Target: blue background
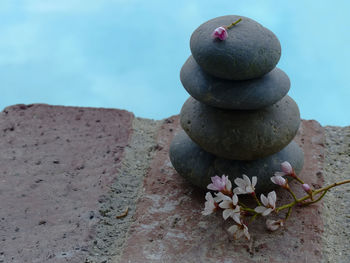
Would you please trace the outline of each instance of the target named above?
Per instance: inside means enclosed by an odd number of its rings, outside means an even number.
[[[0,0],[0,108],[19,103],[45,103],[57,105],[64,105],[120,108],[134,112],[136,116],[159,119],[178,114],[188,95],[180,84],[179,75],[180,68],[190,54],[189,41],[192,32],[202,23],[217,16],[232,14],[247,16],[257,21],[275,33],[280,40],[282,47],[282,56],[278,66],[288,74],[292,83],[289,95],[293,97],[299,105],[302,118],[318,120],[323,125],[350,125],[350,91],[348,82],[350,53],[349,47],[350,39],[350,1],[319,1],[243,0],[239,1],[185,0],[170,1],[140,0]]]

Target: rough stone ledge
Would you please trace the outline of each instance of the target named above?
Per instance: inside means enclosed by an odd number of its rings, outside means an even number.
[[[204,217],[199,214],[203,207],[204,193],[185,182],[173,169],[168,158],[168,150],[171,139],[180,129],[177,116],[158,121],[136,118],[129,112],[120,110],[53,106],[41,104],[28,105],[18,105],[7,107],[0,115],[0,262],[348,262],[350,255],[349,238],[350,234],[349,207],[350,189],[347,185],[330,192],[322,203],[313,206],[309,209],[295,209],[285,230],[268,234],[262,225],[256,225],[250,229],[253,238],[251,242],[233,241],[225,230],[230,225],[218,216]],[[316,187],[350,177],[350,127],[322,127],[315,121],[303,121],[296,140],[305,152],[305,167],[301,176]],[[290,197],[280,194],[284,200]]]

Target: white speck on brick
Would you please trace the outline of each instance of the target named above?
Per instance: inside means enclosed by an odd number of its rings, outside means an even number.
[[[164,236],[167,238],[177,238],[181,239],[186,240],[188,239],[184,233],[180,232],[177,233],[173,232],[169,232]]]

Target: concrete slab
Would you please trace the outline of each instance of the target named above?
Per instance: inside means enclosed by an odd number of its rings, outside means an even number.
[[[63,107],[44,105],[16,105],[5,109],[0,115],[0,262],[84,262],[88,251],[88,243],[94,237],[93,228],[99,220],[99,198],[110,190],[109,186],[114,179],[130,137],[132,129],[133,114],[123,110],[88,108]]]

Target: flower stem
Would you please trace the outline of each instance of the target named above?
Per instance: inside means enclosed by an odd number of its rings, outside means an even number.
[[[249,224],[251,224],[259,214],[257,213],[253,215],[249,221],[248,225]]]
[[[238,203],[241,207],[246,208],[247,208],[247,206],[241,202],[239,201]]]
[[[240,18],[239,19],[228,26],[225,28],[230,29],[231,28],[241,21],[243,20]]]
[[[254,191],[252,194],[252,195],[259,206],[261,206],[261,204]]]
[[[304,181],[295,174],[294,174],[293,178],[295,178],[299,183],[304,184]]]
[[[324,187],[313,191],[313,195],[315,195],[322,192],[326,192],[330,189],[336,186],[338,186],[344,184],[350,183],[350,179],[342,181],[340,181]],[[290,203],[276,208],[276,212],[278,212],[284,209],[289,208],[301,202],[310,198],[310,195],[307,195]],[[321,195],[321,197],[317,199],[317,201],[321,200],[321,198],[325,195]],[[315,203],[315,201],[313,201],[311,202]]]
[[[253,209],[246,207],[241,207],[241,210],[253,213],[253,214],[257,214],[257,212]]]
[[[302,203],[301,205],[304,206],[311,205],[309,204],[315,203],[319,201],[324,197],[328,190],[329,189],[325,190],[319,198],[315,200],[313,200],[309,202]]]
[[[343,181],[332,183],[334,184],[329,185],[319,189],[314,190],[313,194],[317,194],[326,190],[328,191],[330,189],[336,186],[338,186],[344,184],[350,183],[350,179],[348,179]]]
[[[285,218],[285,221],[288,219],[291,213],[292,209],[292,207],[289,207],[288,211]]]
[[[286,188],[288,191],[292,196],[295,201],[298,202],[298,200],[293,191],[288,187],[289,188]]]

